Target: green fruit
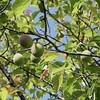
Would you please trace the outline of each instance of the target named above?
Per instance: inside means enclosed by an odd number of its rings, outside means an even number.
[[[85,62],[89,62],[91,57],[87,56],[81,56],[81,60]],[[89,50],[85,50],[81,53],[83,54],[90,55],[91,53]]]
[[[13,58],[13,62],[17,65],[20,66],[24,64],[24,60],[23,56],[19,53],[16,53]]]
[[[32,53],[30,56],[30,60],[34,63],[38,63],[40,61],[40,57],[35,57]]]
[[[21,36],[19,40],[20,45],[25,48],[30,48],[32,46],[33,42],[31,37],[25,34]]]
[[[36,43],[32,45],[31,49],[31,53],[36,57],[41,57],[43,55],[44,51],[43,45],[39,44],[40,43]]]

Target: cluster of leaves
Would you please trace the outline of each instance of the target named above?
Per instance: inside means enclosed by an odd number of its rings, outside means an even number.
[[[23,100],[39,100],[44,94],[48,93],[50,96],[47,100],[58,100],[56,99],[65,100],[99,100],[100,96],[100,56],[100,4],[99,0],[93,1],[95,0],[11,0],[1,0],[0,3],[0,99],[3,100],[18,100],[19,96]],[[22,48],[19,44],[19,37],[23,34],[27,34],[31,36],[33,40],[39,42],[44,45],[45,49],[44,55],[41,57],[41,61],[37,64],[32,63],[30,60],[30,49],[26,49]],[[13,63],[12,58],[16,52],[22,53],[25,59],[25,62],[23,66],[17,66]],[[48,65],[49,72],[44,78],[40,80],[40,76],[45,65]],[[92,54],[86,55],[81,53],[85,50],[89,50]],[[87,60],[82,61],[81,56],[87,56]]]

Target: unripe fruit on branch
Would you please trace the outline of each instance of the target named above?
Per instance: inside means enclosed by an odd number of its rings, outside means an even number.
[[[44,52],[44,48],[43,45],[42,45],[38,43],[34,43],[31,48],[31,53],[36,57],[41,57],[42,56]]]
[[[40,61],[40,57],[35,57],[32,53],[30,56],[30,60],[34,63],[38,63]]]
[[[91,57],[83,55],[82,57],[81,55],[81,60],[85,62],[86,60],[86,62],[90,60]],[[83,54],[90,55],[92,53],[88,50],[85,50],[81,53]]]
[[[24,64],[24,58],[20,53],[16,53],[13,58],[13,62],[17,65],[20,66]]]
[[[23,35],[19,38],[19,42],[22,47],[26,48],[30,48],[32,46],[33,42],[31,37],[25,34]]]

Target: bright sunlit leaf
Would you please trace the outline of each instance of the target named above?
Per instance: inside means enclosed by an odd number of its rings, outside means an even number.
[[[63,82],[63,74],[56,74],[53,78],[52,80],[54,91],[57,92],[61,86]]]
[[[16,16],[17,17],[18,17],[23,14],[23,11],[28,7],[31,2],[31,0],[15,0],[12,7],[13,12]]]
[[[59,57],[59,54],[56,52],[47,52],[45,55],[45,61],[50,61],[54,60]]]
[[[7,99],[8,91],[7,92],[6,88],[1,88],[0,95],[0,100],[6,100]]]

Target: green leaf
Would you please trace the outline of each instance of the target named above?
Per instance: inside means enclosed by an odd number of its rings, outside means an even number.
[[[3,24],[7,23],[8,18],[6,14],[2,13],[4,14],[0,14],[0,26],[5,25]]]
[[[89,41],[92,42],[94,42],[92,41],[96,42],[97,45],[100,46],[100,36],[99,35],[94,37]]]
[[[18,68],[19,69],[15,69],[11,74],[15,75],[19,75],[23,74],[24,71],[22,69]]]
[[[39,13],[41,11],[37,11],[32,14],[32,18],[35,19],[35,18]]]
[[[100,8],[100,0],[96,0],[96,1],[98,4]]]
[[[64,91],[64,100],[71,100],[71,97],[69,97],[67,91]]]
[[[85,69],[92,73],[96,73],[100,74],[100,68],[94,64],[87,66]]]
[[[68,42],[67,42],[65,46],[66,51],[71,51],[73,48],[74,50],[77,45],[76,43]]]
[[[51,61],[59,57],[59,54],[56,52],[47,52],[45,55],[45,61]]]
[[[39,0],[32,0],[31,3],[33,7],[37,8],[38,7],[37,2]]]
[[[12,9],[13,13],[17,16],[15,17],[20,17],[18,16],[22,15],[23,11],[28,7],[31,2],[31,0],[15,0],[15,2],[13,4]]]
[[[61,86],[63,82],[63,74],[56,74],[53,78],[52,80],[54,91],[57,92]]]
[[[2,88],[0,94],[0,100],[6,100],[7,99],[8,91],[7,92],[6,88]]]
[[[97,88],[96,91],[96,100],[99,100],[100,98],[100,88]]]
[[[42,3],[40,1],[38,5],[38,6],[42,14],[44,12],[44,8]]]
[[[78,80],[74,77],[73,76],[72,74],[69,74],[67,81],[65,83],[63,89],[64,87],[64,91],[66,91],[66,95],[68,92],[68,95],[72,95],[74,88],[74,83]]]
[[[71,9],[73,14],[76,14],[77,13],[79,9],[82,4],[81,0],[74,0],[74,3],[73,0],[71,0]]]
[[[78,90],[76,88],[76,92],[75,90],[73,94],[74,95],[78,98],[86,93],[84,92],[86,91]],[[80,99],[79,98],[79,100],[80,100]]]
[[[73,85],[75,82],[74,78],[71,78],[67,80],[65,91],[67,90],[67,92],[71,95],[73,91]]]
[[[45,27],[45,23],[43,19],[41,22],[41,27],[44,28]]]
[[[40,90],[36,92],[38,98],[43,97],[44,92],[41,90]]]
[[[86,30],[84,31],[85,35],[83,36],[88,37],[92,37],[92,31],[90,30]]]
[[[55,74],[61,72],[66,69],[66,62],[62,67],[58,68],[53,68],[52,70],[52,74]]]
[[[27,88],[30,90],[32,88],[33,84],[33,82],[29,81],[27,85]]]
[[[91,96],[94,90],[95,86],[95,84],[91,84],[93,85],[88,89],[87,93],[90,97]]]
[[[18,96],[14,96],[14,100],[18,100],[20,98]]]

